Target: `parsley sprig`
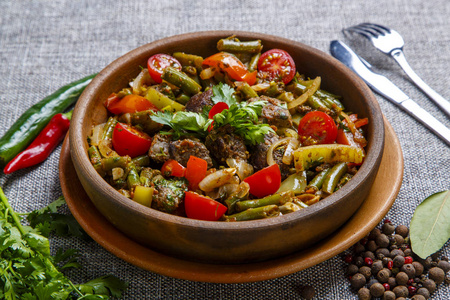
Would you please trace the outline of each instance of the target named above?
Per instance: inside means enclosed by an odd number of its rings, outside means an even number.
[[[229,85],[221,83],[212,87],[213,93],[212,100],[214,103],[223,102],[227,103],[229,108],[215,115],[213,119],[208,119],[208,114],[210,107],[205,107],[202,113],[180,111],[173,113],[166,111],[158,112],[151,116],[152,120],[161,124],[171,127],[172,131],[162,131],[163,134],[171,134],[176,140],[182,136],[188,136],[205,137],[212,124],[215,130],[223,126],[228,125],[232,126],[236,134],[242,137],[247,144],[254,145],[264,141],[264,135],[270,132],[274,132],[272,128],[267,124],[260,123],[258,119],[262,112],[262,108],[267,103],[264,101],[257,101],[249,103],[242,102],[238,103],[234,97],[234,90]]]
[[[0,189],[0,299],[21,299],[25,300],[56,299],[110,299],[110,297],[121,297],[122,293],[126,288],[127,284],[113,276],[107,275],[82,284],[73,284],[60,270],[80,266],[76,260],[79,251],[72,249],[64,251],[59,250],[53,257],[50,253],[50,244],[48,238],[50,232],[67,234],[74,233],[77,237],[82,232],[81,228],[75,229],[74,220],[69,222],[70,225],[63,225],[61,219],[69,221],[70,217],[57,217],[56,209],[63,203],[63,198],[59,199],[45,208],[27,215],[31,226],[21,224],[21,216],[12,209],[2,189]]]

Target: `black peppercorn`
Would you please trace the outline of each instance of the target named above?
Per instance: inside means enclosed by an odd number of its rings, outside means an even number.
[[[431,257],[427,257],[423,262],[423,264],[424,268],[428,270],[429,269],[433,266],[431,266],[432,260],[432,258]]]
[[[353,249],[356,254],[362,253],[362,252],[366,251],[365,246],[358,242],[358,243],[355,244]]]
[[[405,262],[405,258],[403,256],[399,255],[398,255],[393,258],[393,263],[394,267],[395,267],[399,268],[403,266]]]
[[[382,248],[387,248],[389,245],[390,244],[389,239],[386,234],[380,234],[376,237],[376,241],[375,239],[377,245]]]
[[[371,251],[367,251],[365,252],[364,252],[363,256],[364,258],[368,258],[372,259],[372,261],[376,259],[375,256],[375,254]]]
[[[377,274],[382,268],[383,270],[383,264],[381,260],[375,260],[372,265],[372,274]]]
[[[436,284],[440,284],[440,283],[444,282],[445,277],[445,273],[444,272],[441,268],[435,267],[434,267],[430,269],[428,275],[430,279],[434,280]]]
[[[404,238],[408,236],[409,232],[409,230],[407,226],[403,225],[398,225],[395,229],[395,233],[400,235]]]
[[[375,240],[375,239],[377,235],[381,234],[381,230],[377,228],[374,228],[369,234],[368,238],[370,239],[368,240]]]
[[[358,290],[358,296],[359,300],[369,300],[371,299],[370,290],[367,288],[363,287]]]
[[[379,282],[383,283],[387,282],[389,277],[390,277],[390,273],[389,269],[385,268],[384,268],[378,272],[376,276]]]
[[[372,296],[377,298],[382,296],[385,291],[385,289],[381,283],[376,283],[371,286],[370,287],[370,293]]]
[[[387,282],[389,285],[391,289],[395,287],[397,284],[395,277],[389,277]]]
[[[354,260],[355,265],[359,267],[363,266],[364,264],[364,258],[360,256],[357,256]]]
[[[424,296],[426,300],[427,299],[430,298],[430,294],[429,290],[423,287],[422,287],[418,289],[416,293],[416,294]]]
[[[313,298],[315,294],[315,289],[311,286],[307,285],[307,286],[302,287],[300,295],[305,299],[308,300],[314,299]]]
[[[431,295],[436,289],[436,284],[434,280],[430,279],[425,279],[422,283],[423,287],[427,289],[430,293]]]
[[[408,275],[404,272],[399,272],[395,277],[397,285],[406,285],[409,279]]]
[[[396,244],[401,246],[404,242],[404,240],[403,236],[399,235],[400,234],[396,234],[394,235],[394,239],[396,243]]]
[[[367,266],[361,266],[363,267],[359,268],[359,273],[360,273],[365,276],[366,279],[369,279],[371,276],[372,275],[371,268]]]
[[[369,240],[366,246],[367,249],[372,252],[372,255],[378,248],[378,246],[374,240]]]
[[[440,260],[437,265],[437,267],[441,268],[444,272],[445,273],[449,272],[450,270],[450,264],[449,262],[444,260]]]
[[[400,269],[401,271],[406,273],[407,274],[409,278],[414,278],[415,274],[415,269],[413,265],[411,264],[404,264]]]
[[[382,298],[384,300],[396,300],[396,296],[394,292],[389,290],[390,291],[385,291]]]
[[[391,250],[391,251],[389,256],[392,258],[393,258],[399,255],[404,257],[405,256],[403,251],[400,249],[395,249]]]
[[[412,256],[413,253],[411,249],[410,248],[406,248],[402,251],[404,252],[404,256]]]
[[[395,232],[395,227],[392,223],[388,222],[386,223],[384,223],[381,230],[384,234],[389,235],[390,235]]]
[[[365,276],[360,273],[356,273],[356,274],[352,276],[350,280],[351,286],[355,289],[359,289],[365,285],[366,284],[366,280]]]
[[[375,252],[377,258],[380,259],[381,259],[390,255],[390,251],[386,248],[378,248]]]
[[[409,293],[408,288],[406,286],[402,285],[397,285],[393,290],[397,298],[400,297],[408,297]]]
[[[346,274],[348,276],[352,276],[358,272],[359,270],[359,269],[355,264],[351,264],[347,267]]]
[[[417,261],[413,261],[412,264],[414,266],[415,270],[415,276],[419,276],[423,274],[424,269],[423,265],[419,262]]]

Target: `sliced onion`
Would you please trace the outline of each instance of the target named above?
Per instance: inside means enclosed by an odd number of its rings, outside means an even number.
[[[288,143],[292,138],[291,137],[287,137],[282,139],[281,139],[271,145],[268,150],[266,155],[267,163],[269,166],[275,164],[277,164],[276,163],[273,157],[273,151],[278,147],[281,145]]]
[[[292,163],[293,157],[292,153],[295,150],[299,147],[300,143],[298,139],[296,138],[291,138],[287,146],[283,156],[282,161],[284,164],[289,165]]]
[[[200,78],[204,80],[212,78],[215,74],[216,73],[214,68],[205,68],[207,69],[203,69],[200,74]]]
[[[252,88],[254,91],[258,92],[267,90],[270,86],[270,84],[268,83],[261,83],[259,84],[253,85]]]
[[[148,69],[144,68],[136,78],[130,84],[132,88],[133,94],[139,94],[142,92],[142,88],[144,84],[148,86],[154,84],[154,82],[148,72]]]
[[[236,174],[239,176],[240,180],[243,180],[254,173],[254,169],[253,166],[244,160],[240,159],[229,158],[225,160],[229,167],[234,168],[236,168]]]
[[[93,127],[92,132],[92,134],[90,138],[90,144],[94,146],[97,146],[102,137],[103,131],[103,129],[106,123],[101,123],[103,124],[99,124]]]

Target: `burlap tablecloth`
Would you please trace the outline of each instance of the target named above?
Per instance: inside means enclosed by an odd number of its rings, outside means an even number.
[[[372,63],[377,71],[387,76],[421,106],[450,127],[450,120],[424,95],[410,81],[395,62],[376,50],[367,41],[350,39],[342,34],[341,29],[362,22],[380,23],[395,29],[402,34],[406,42],[405,53],[410,63],[420,76],[445,98],[450,100],[450,0],[427,1],[411,0],[348,1],[328,0],[306,1],[248,1],[244,0],[212,1],[133,1],[1,0],[0,5],[0,136],[29,107],[65,84],[100,70],[116,58],[141,45],[175,34],[205,30],[237,30],[252,31],[276,35],[304,43],[328,53],[331,39],[340,39],[358,47],[359,53]],[[81,249],[83,269],[70,272],[69,276],[75,283],[110,273],[130,283],[125,299],[299,299],[298,287],[308,283],[316,287],[316,299],[357,299],[344,274],[344,264],[339,255],[308,269],[280,278],[255,283],[233,284],[214,284],[175,279],[140,269],[114,256],[94,242],[84,242],[78,239],[51,238],[52,250],[60,247]],[[398,196],[387,217],[397,224],[408,224],[416,206],[430,194],[450,188],[450,149],[447,145],[404,112],[377,94],[383,113],[394,128],[403,149],[404,161],[404,179]],[[37,167],[20,171],[10,176],[0,175],[0,182],[16,211],[30,211],[48,204],[62,195],[58,175],[58,162],[60,151],[59,147],[47,161]],[[441,286],[432,299],[450,299],[449,286]],[[450,247],[447,243],[442,253],[448,255]]]

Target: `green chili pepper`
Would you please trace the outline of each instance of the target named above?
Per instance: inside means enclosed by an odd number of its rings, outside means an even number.
[[[49,122],[54,115],[62,112],[75,103],[85,88],[96,74],[93,74],[62,87],[52,94],[46,97],[23,113],[19,118],[0,139],[0,167],[2,168],[12,159],[29,145]]]

